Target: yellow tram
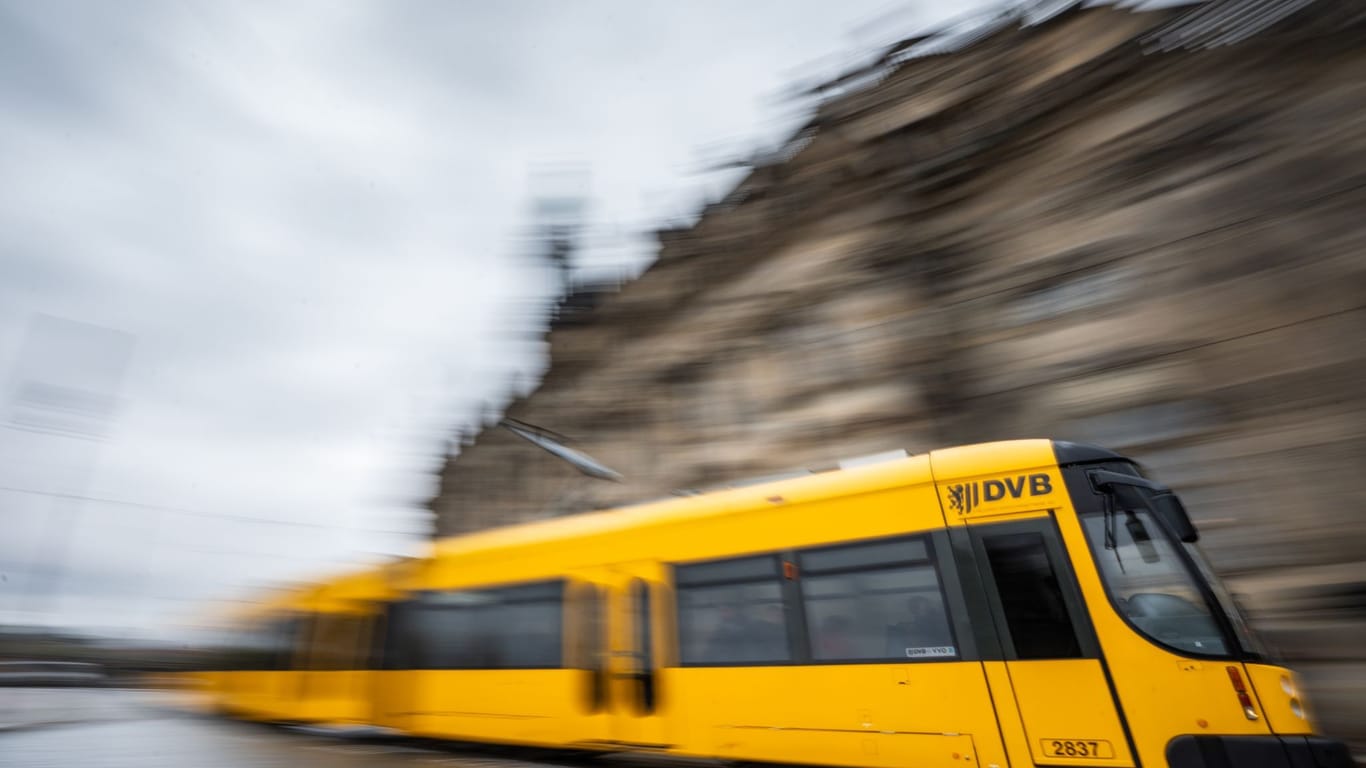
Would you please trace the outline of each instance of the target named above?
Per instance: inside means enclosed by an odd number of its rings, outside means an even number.
[[[1196,546],[1197,532],[1172,492],[1142,477],[1133,462],[1103,449],[1042,439],[967,446],[768,483],[488,531],[437,542],[428,557],[400,566],[355,574],[277,599],[249,619],[252,652],[207,677],[221,708],[251,719],[364,724],[424,737],[599,751],[644,750],[727,760],[874,767],[1169,766],[1173,768],[1353,765],[1343,744],[1316,736],[1294,673],[1270,661]]]

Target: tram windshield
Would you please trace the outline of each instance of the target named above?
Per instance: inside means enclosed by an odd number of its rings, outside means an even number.
[[[1156,642],[1179,652],[1215,656],[1231,656],[1230,642],[1235,638],[1244,653],[1261,654],[1261,649],[1227,592],[1197,545],[1176,540],[1147,506],[1145,493],[1132,488],[1113,496],[1113,512],[1087,515],[1081,519],[1108,592],[1119,610],[1133,627]],[[1225,617],[1234,637],[1230,638],[1221,626],[1220,617]]]

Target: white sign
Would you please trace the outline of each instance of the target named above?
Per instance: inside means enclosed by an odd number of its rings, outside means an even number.
[[[953,657],[957,655],[956,648],[952,646],[935,646],[931,647],[911,647],[905,648],[905,653],[908,658]]]

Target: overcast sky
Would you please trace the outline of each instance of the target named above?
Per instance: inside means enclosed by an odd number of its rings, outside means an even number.
[[[569,163],[589,170],[595,265],[639,265],[650,255],[643,232],[722,190],[729,179],[699,172],[717,148],[772,141],[792,127],[793,111],[775,98],[783,86],[888,30],[858,27],[891,8],[911,7],[888,24],[928,23],[966,4],[942,1],[587,2],[71,2],[0,0],[0,516],[0,619],[117,628],[175,626],[208,601],[239,596],[252,586],[312,575],[378,555],[410,551],[427,526],[421,509],[446,436],[504,390],[516,371],[529,383],[540,369],[535,346],[511,341],[509,331],[530,328],[547,282],[521,258],[536,168]]]

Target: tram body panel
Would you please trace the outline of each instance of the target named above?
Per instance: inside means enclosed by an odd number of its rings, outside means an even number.
[[[668,714],[677,708],[667,706],[667,695],[673,692],[663,689],[660,672],[666,662],[666,633],[672,625],[667,616],[671,602],[668,592],[666,567],[658,561],[642,560],[615,564],[601,571],[607,588],[607,657],[604,661],[606,705],[609,727],[608,740],[615,744],[637,746],[650,749],[668,749],[676,743],[670,731],[672,723]]]
[[[1298,676],[1288,669],[1268,664],[1249,663],[1244,665],[1249,682],[1272,730],[1279,734],[1297,734],[1310,735],[1314,733],[1312,715],[1303,699],[1303,686]]]
[[[1036,504],[1061,503],[1051,479],[1056,476],[1038,467],[1027,467],[1005,476],[951,478],[941,485],[941,499],[961,498],[966,513],[946,503],[946,515],[955,516],[950,525],[960,527],[973,550],[972,565],[980,577],[980,598],[987,616],[977,615],[977,622],[992,626],[1002,660],[992,662],[991,688],[1000,724],[1014,764],[1134,766],[1135,762],[1124,728],[1123,717],[1107,678],[1105,659],[1093,629],[1051,509],[1029,509]],[[1031,485],[1040,490],[1033,503],[1010,498],[995,499],[992,482],[999,482],[1008,498],[1012,489],[1022,489],[1025,498]],[[1018,511],[987,508],[982,516],[977,514],[982,507],[998,500]]]
[[[1055,543],[1048,554],[1064,581],[1079,593],[1064,601],[1082,644],[1097,643],[1094,649],[1069,649],[1051,655],[1079,657],[1025,662],[1010,659],[1011,621],[997,605],[996,622],[1006,645],[1008,682],[993,683],[993,692],[1008,685],[1018,707],[1032,762],[1053,765],[1133,765],[1135,755],[1146,765],[1167,765],[1169,744],[1178,737],[1205,734],[1238,739],[1263,737],[1309,732],[1309,725],[1291,708],[1291,695],[1279,690],[1284,669],[1248,664],[1228,629],[1237,619],[1214,596],[1214,577],[1194,549],[1168,536],[1166,526],[1152,511],[1096,489],[1085,474],[1088,466],[1049,466],[1037,446],[988,446],[988,452],[1015,455],[1016,466],[984,472],[982,465],[969,459],[973,448],[933,453],[934,469],[948,524],[968,527],[979,542],[996,530],[1003,551],[1023,521],[1047,519],[1037,531]],[[1256,681],[1280,694],[1271,713],[1252,694]],[[995,564],[979,543],[977,562],[987,576]],[[1128,461],[1090,464],[1137,475]],[[1277,754],[1277,741],[1256,743]],[[1024,757],[1016,745],[1011,752],[1017,763]],[[998,591],[1011,592],[1011,579]],[[1108,508],[1099,502],[1111,495]]]
[[[247,670],[233,673],[236,680],[234,701],[236,709],[244,713],[246,719],[257,721],[289,720],[292,713],[290,705],[296,697],[296,693],[300,679],[300,673],[287,671],[263,670]]]
[[[733,760],[844,766],[1164,766],[1203,766],[1213,737],[1229,739],[1229,754],[1289,755],[1312,729],[1294,676],[1258,655],[1198,552],[1157,505],[1095,486],[1089,467],[1138,474],[1130,462],[1105,451],[1035,439],[973,446],[794,480],[472,534],[438,543],[390,597],[385,621],[412,622],[387,631],[383,654],[368,660],[374,671],[234,672],[224,675],[222,699],[256,719],[357,718],[406,733],[449,739],[610,750],[640,749]],[[733,620],[748,644],[767,631],[769,655],[736,655],[715,638]],[[497,654],[471,657],[472,627],[492,627]],[[939,639],[901,639],[934,624]],[[849,652],[830,651],[846,630]]]
[[[353,670],[310,670],[299,674],[303,677],[303,689],[298,701],[291,703],[289,720],[333,724],[355,724],[368,723],[371,718],[370,707],[369,672],[353,668]]]
[[[1302,743],[1297,747],[1276,737],[1310,733],[1309,721],[1292,714],[1289,695],[1279,685],[1290,671],[1266,660],[1194,541],[1179,541],[1170,526],[1146,509],[1131,510],[1123,498],[1111,497],[1108,523],[1103,496],[1085,476],[1096,467],[1123,469],[1111,464],[1084,464],[1064,470],[1072,504],[1057,518],[1095,626],[1104,646],[1116,692],[1142,760],[1149,765],[1167,765],[1175,742],[1215,738],[1242,753],[1234,762],[1256,759],[1270,761],[1309,759]]]
[[[1121,617],[1110,602],[1078,520],[1073,516],[1060,522],[1096,630],[1105,649],[1117,697],[1122,705],[1144,764],[1165,765],[1167,740],[1178,734],[1269,735],[1265,719],[1250,720],[1241,708],[1227,671],[1232,666],[1246,679],[1247,672],[1241,661],[1185,657],[1159,647],[1138,633]]]
[[[301,668],[295,698],[287,704],[290,721],[345,725],[369,722],[370,681],[364,669],[368,662],[374,619],[370,606],[329,603],[319,599],[306,623],[308,630],[296,652]]]
[[[609,719],[604,708],[593,709],[587,701],[591,672],[579,663],[582,627],[569,607],[577,589],[593,583],[606,595],[612,579],[603,568],[567,572],[565,551],[546,548],[434,559],[411,585],[415,596],[398,619],[397,635],[428,638],[423,647],[386,649],[386,663],[398,668],[381,672],[376,683],[380,725],[427,737],[554,747],[598,747],[611,740]],[[516,632],[490,633],[484,630],[506,630],[508,621],[529,630],[536,621],[551,620],[557,625],[552,644],[545,634],[533,648],[520,641]],[[479,654],[453,654],[432,644],[431,639],[458,645],[461,635],[478,644]],[[491,605],[520,606],[511,613],[458,615],[463,606]],[[531,589],[540,593],[531,599],[506,596],[508,592]],[[442,634],[446,626],[458,636]]]
[[[833,661],[815,664],[787,663],[762,666],[688,664],[685,658],[683,666],[665,671],[661,701],[678,753],[735,759],[835,765],[964,765],[968,759],[1004,764],[1004,755],[981,663],[977,661]],[[811,550],[881,544],[890,540],[925,539],[944,526],[932,483],[922,469],[915,484],[830,498],[805,498],[799,492],[770,497],[772,509],[701,521],[689,535],[670,536],[660,549],[675,568],[753,554],[731,542],[764,542],[760,553],[786,552],[795,582],[816,575],[804,572],[800,554]],[[793,643],[813,642],[805,636]]]
[[[408,730],[415,735],[445,739],[525,744],[540,746],[561,746],[578,740],[571,726],[578,705],[577,676],[569,669],[528,669],[524,670],[427,670],[417,673]]]
[[[1051,660],[1005,662],[1009,683],[1028,740],[1029,752],[1034,762],[1044,764],[1133,766],[1134,762],[1100,661],[1096,659],[1055,659]]]
[[[256,721],[264,720],[267,714],[265,704],[267,697],[265,693],[270,682],[271,673],[257,670],[242,670],[225,674],[225,690],[229,709],[245,719]]]
[[[416,693],[423,682],[424,671],[416,670],[383,669],[369,672],[369,721],[372,725],[402,733],[416,733],[416,714],[414,710]]]
[[[388,568],[373,568],[342,575],[326,581],[299,595],[289,605],[297,618],[299,629],[289,655],[290,666],[297,679],[281,706],[281,720],[343,726],[375,723],[376,682],[373,668],[379,660],[384,640],[383,606],[399,594]]]
[[[294,723],[305,722],[302,705],[309,673],[301,668],[281,671],[267,673],[268,677],[261,706],[266,715],[265,719],[273,721]]]
[[[669,676],[674,709],[687,714],[680,752],[739,760],[761,760],[797,764],[887,766],[915,765],[938,766],[999,763],[1003,760],[994,714],[980,662],[926,662],[911,664],[834,664],[815,666],[723,667],[674,669]]]
[[[537,580],[563,571],[608,590],[607,718],[580,710],[560,711],[559,717],[577,721],[578,743],[642,747],[700,755],[717,754],[717,732],[744,732],[745,742],[730,738],[732,756],[758,760],[778,749],[788,760],[811,763],[819,753],[837,764],[860,764],[867,747],[894,761],[897,755],[965,755],[976,751],[941,733],[967,734],[964,722],[978,719],[973,728],[987,745],[984,754],[1001,751],[980,664],[970,662],[918,664],[839,664],[746,668],[674,668],[666,662],[676,617],[666,576],[675,563],[746,555],[780,548],[797,549],[912,535],[943,529],[926,458],[905,460],[898,475],[922,481],[908,486],[875,480],[864,494],[823,493],[824,477],[784,495],[762,497],[736,513],[617,531],[564,544],[552,542],[533,547],[492,552],[451,549],[429,567],[419,591],[467,588]],[[419,692],[412,705],[414,729],[426,735],[462,736],[474,727],[498,740],[519,737],[498,725],[484,726],[431,714],[456,708],[461,679],[480,692],[518,673],[490,669],[484,677],[452,678],[432,695],[434,671],[417,672]],[[641,667],[640,618],[630,587],[642,583],[651,587],[651,660]],[[963,696],[975,691],[971,715],[934,705],[951,696],[929,694],[940,678]],[[864,725],[851,723],[873,701],[888,722],[870,737]],[[641,707],[639,675],[648,671],[655,675],[657,703]],[[552,685],[547,688],[551,700],[583,701],[586,677],[580,673],[577,693]],[[572,567],[576,562],[613,562],[634,553],[649,553],[653,558],[585,569]],[[752,698],[750,694],[787,679],[783,694]],[[495,690],[480,711],[494,710],[503,693]],[[828,700],[814,706],[806,692],[830,692]],[[841,753],[835,743],[858,745],[858,753]],[[521,713],[537,719],[545,715],[535,708]],[[885,467],[866,474],[888,476]],[[736,699],[748,702],[741,706],[723,705]]]

